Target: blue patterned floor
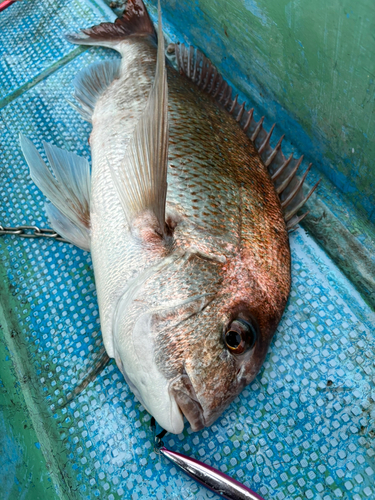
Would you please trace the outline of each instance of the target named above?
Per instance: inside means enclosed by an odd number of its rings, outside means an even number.
[[[261,494],[265,499],[330,500],[338,498],[358,500],[375,498],[374,476],[375,470],[375,342],[373,331],[375,316],[347,280],[306,233],[301,228],[291,235],[293,262],[293,286],[287,309],[260,374],[212,427],[193,434],[189,429],[179,436],[166,435],[166,446],[204,461],[231,475]],[[60,498],[147,499],[204,499],[216,497],[186,477],[154,452],[149,424],[151,418],[130,392],[115,364],[111,363],[77,400],[61,409],[65,395],[76,386],[101,349],[98,311],[90,255],[67,244],[50,241],[22,240],[16,237],[0,237],[0,265],[6,272],[5,285],[17,300],[16,313],[22,340],[22,352],[11,354],[29,364],[31,389],[41,402],[40,416],[45,434],[40,443],[48,457],[47,442],[63,445],[64,450],[51,465],[65,471],[53,473],[55,489]],[[61,39],[61,34],[105,20],[108,12],[81,0],[16,3],[0,16],[0,30],[6,40],[0,84],[2,99],[12,96],[15,89],[27,84],[31,88],[3,106],[0,119],[2,142],[0,153],[0,222],[4,225],[33,224],[48,226],[43,207],[43,196],[31,181],[17,140],[19,131],[31,138],[40,150],[42,139],[90,158],[87,139],[91,128],[65,102],[72,92],[71,82],[78,70],[97,60],[118,56],[109,50],[92,48],[68,58],[73,48]],[[36,78],[53,64],[58,68],[48,78],[34,85]]]

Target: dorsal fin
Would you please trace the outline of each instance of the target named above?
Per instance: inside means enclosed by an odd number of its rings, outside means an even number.
[[[145,109],[142,113],[127,147],[124,159],[117,173],[110,166],[113,180],[115,185],[129,225],[131,225],[135,217],[142,212],[149,211],[153,213],[158,222],[160,232],[165,235],[165,210],[167,187],[168,141],[169,137],[168,130],[168,92],[165,63],[164,46],[161,19],[160,0],[158,4],[159,18],[159,40],[157,52],[156,74]]]
[[[320,181],[315,184],[305,197],[303,193],[303,186],[309,166],[301,181],[295,176],[303,159],[286,158],[281,150],[282,137],[273,149],[270,144],[270,140],[275,124],[268,133],[263,126],[264,116],[257,123],[253,115],[254,109],[245,110],[245,103],[238,102],[238,95],[232,98],[233,90],[223,78],[207,57],[200,51],[191,47],[187,47],[183,44],[175,44],[176,61],[180,72],[196,84],[202,90],[213,96],[217,102],[229,112],[236,120],[247,135],[253,142],[263,162],[268,169],[280,199],[284,213],[284,217],[289,230],[299,223],[307,213],[299,217],[295,215],[316,189]]]

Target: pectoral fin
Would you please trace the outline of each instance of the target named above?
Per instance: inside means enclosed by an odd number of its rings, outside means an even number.
[[[145,108],[135,128],[127,148],[121,167],[116,173],[110,165],[112,177],[130,227],[137,215],[148,211],[153,213],[157,220],[159,226],[158,230],[161,234],[165,234],[165,209],[167,189],[168,143],[169,136],[168,131],[168,94],[164,50],[164,42],[162,33],[160,4],[159,7],[159,38],[155,79]]]

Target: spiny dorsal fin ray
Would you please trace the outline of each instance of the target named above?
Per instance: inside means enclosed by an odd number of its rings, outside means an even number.
[[[257,122],[253,115],[254,110],[245,111],[245,103],[238,102],[238,95],[232,99],[233,91],[209,60],[197,49],[188,48],[182,44],[177,44],[175,48],[176,60],[180,73],[185,75],[195,83],[201,89],[212,95],[220,105],[224,107],[233,116],[253,142],[272,178],[275,173],[274,184],[282,202],[289,201],[284,206],[287,214],[294,213],[297,205],[300,209],[304,201],[301,188],[295,196],[289,196],[296,188],[299,182],[296,174],[301,160],[291,158],[287,159],[282,152],[281,145],[284,135],[274,148],[269,144],[274,125],[268,133],[263,126],[264,116]],[[312,189],[308,196],[317,188],[317,183]],[[297,224],[302,218],[297,218],[293,220]]]
[[[124,159],[117,174],[110,165],[113,180],[128,222],[130,226],[135,217],[142,212],[151,211],[155,216],[158,222],[160,231],[165,234],[165,210],[167,187],[168,141],[169,137],[168,130],[168,92],[165,63],[164,46],[161,18],[160,0],[158,5],[159,19],[159,38],[155,79],[145,108],[136,126],[127,148]]]

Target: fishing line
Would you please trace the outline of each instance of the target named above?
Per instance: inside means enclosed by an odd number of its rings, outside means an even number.
[[[153,434],[154,450],[157,454],[160,454],[159,449],[164,446],[162,439],[167,433],[167,432],[169,432],[164,429],[158,434],[156,434],[156,422],[154,417],[151,417],[151,419],[150,426]]]

